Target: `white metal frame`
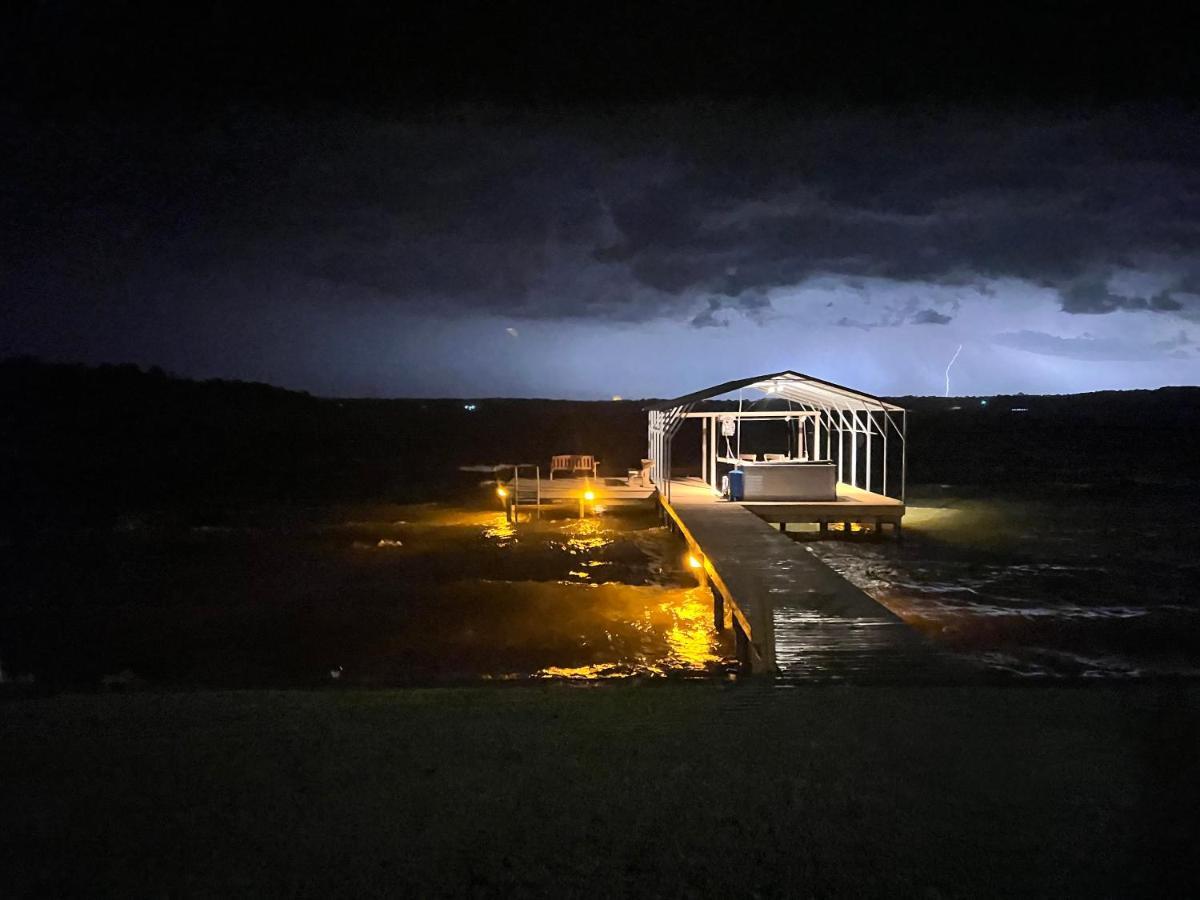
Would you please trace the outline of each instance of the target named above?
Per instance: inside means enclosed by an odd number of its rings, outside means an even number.
[[[662,495],[670,502],[672,440],[687,418],[701,418],[701,475],[714,491],[718,491],[719,433],[715,420],[730,414],[739,419],[806,419],[812,422],[811,457],[837,463],[837,481],[905,501],[907,466],[907,410],[876,397],[792,371],[788,371],[729,383],[649,407],[648,412],[648,456],[653,462],[651,478]],[[698,403],[743,390],[756,390],[766,397],[777,396],[789,401],[789,410],[694,410]],[[899,461],[889,449],[889,435],[899,440]],[[880,483],[873,482],[877,469]]]

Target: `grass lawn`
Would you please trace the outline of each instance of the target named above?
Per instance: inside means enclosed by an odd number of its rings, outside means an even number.
[[[707,683],[322,692],[140,693],[0,701],[0,896],[390,895],[626,895],[827,896],[1193,895],[1200,746],[1200,685],[1069,688],[807,687]]]

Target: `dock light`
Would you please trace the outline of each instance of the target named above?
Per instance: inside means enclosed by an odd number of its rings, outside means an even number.
[[[497,495],[501,498],[505,498],[507,495],[506,489],[502,486],[498,486],[496,490]]]
[[[588,502],[594,501],[595,495],[593,491],[589,490],[583,494],[583,499]]]
[[[690,568],[694,569],[698,569],[702,568],[702,563],[695,555],[689,554],[688,559],[688,564]]]

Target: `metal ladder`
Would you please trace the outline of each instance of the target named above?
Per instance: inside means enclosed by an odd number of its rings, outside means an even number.
[[[535,507],[536,513],[540,519],[541,499],[540,466],[529,464],[517,464],[513,467],[513,479],[511,483],[511,504],[513,508],[513,515],[515,519],[517,508],[523,505]],[[526,475],[523,479],[520,474],[522,470],[532,470],[533,474],[532,478]]]

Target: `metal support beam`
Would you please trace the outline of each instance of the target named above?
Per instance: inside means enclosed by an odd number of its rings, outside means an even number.
[[[865,482],[864,486],[867,491],[871,491],[872,481],[872,458],[873,432],[872,413],[868,410],[864,412],[866,428],[866,447]]]
[[[883,453],[882,480],[882,492],[885,496],[888,495],[888,472],[889,468],[888,439],[886,421],[881,430],[882,435]],[[885,420],[889,415],[884,412]]]
[[[850,482],[853,486],[858,487],[858,420],[857,411],[851,411],[851,448],[850,471]]]
[[[715,493],[718,489],[718,480],[717,459],[719,451],[720,429],[716,420],[711,420],[712,424],[710,430],[710,447],[709,451],[710,455],[709,462],[710,486]]]

